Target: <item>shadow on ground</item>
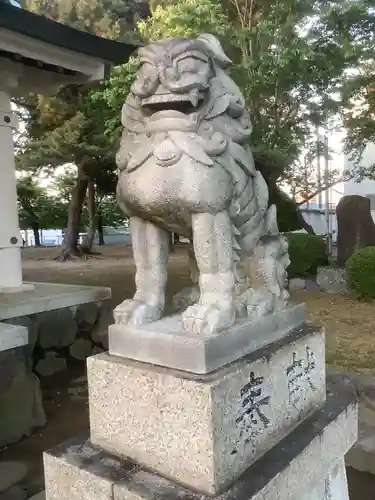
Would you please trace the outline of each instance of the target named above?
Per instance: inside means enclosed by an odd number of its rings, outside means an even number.
[[[350,500],[375,500],[375,476],[370,474],[357,471],[351,468],[347,468],[347,472],[349,488]]]

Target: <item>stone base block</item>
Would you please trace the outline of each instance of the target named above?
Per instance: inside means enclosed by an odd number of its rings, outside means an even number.
[[[339,293],[344,294],[348,292],[347,284],[346,279],[346,270],[337,266],[326,266],[324,267],[319,267],[317,271],[317,283],[320,289],[328,293]]]
[[[24,436],[29,436],[36,427],[44,426],[46,422],[46,418],[43,407],[42,397],[39,380],[31,370],[28,360],[28,356],[25,346],[0,352],[0,447],[2,447],[19,440]]]
[[[348,500],[345,473],[343,466],[343,456],[356,440],[357,430],[357,408],[355,391],[335,388],[334,392],[328,391],[326,405],[298,426],[295,430],[244,472],[240,479],[233,483],[230,488],[219,496],[221,500]],[[153,500],[158,497],[167,500],[206,500],[210,498],[148,471],[129,460],[121,461],[93,446],[87,438],[78,438],[62,444],[44,454],[44,463],[46,486],[46,500]],[[189,456],[179,460],[178,467],[182,470],[189,466]],[[178,443],[179,436],[169,442],[170,447]],[[186,407],[186,420],[190,416]]]
[[[91,438],[92,443],[119,457],[128,457],[167,477],[209,494],[215,494],[239,477],[250,465],[289,433],[309,414],[325,403],[325,359],[324,332],[316,327],[305,325],[283,339],[208,375],[195,375],[111,356],[105,353],[88,359],[88,374]]]
[[[303,324],[307,318],[305,304],[295,304],[282,311],[254,320],[249,318],[238,322],[232,328],[214,335],[197,335],[187,334],[182,325],[181,315],[170,316],[149,324],[138,326],[116,324],[109,326],[109,353],[113,355],[200,374],[209,373],[282,338],[294,328]]]

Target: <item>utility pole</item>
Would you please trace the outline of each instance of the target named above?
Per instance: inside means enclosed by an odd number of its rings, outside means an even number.
[[[319,126],[320,125],[316,124],[316,146],[317,168],[317,178],[318,200],[318,205],[320,210],[322,207],[322,201],[321,180],[321,172],[320,151],[320,143]]]
[[[306,198],[308,197],[309,189],[309,185],[308,166],[308,160],[307,155],[305,155],[304,162],[304,184],[305,184],[303,192],[303,197]],[[309,209],[309,202],[307,199],[306,204],[306,208]]]
[[[332,253],[331,229],[330,206],[330,190],[328,186],[329,184],[329,152],[328,133],[325,129],[324,136],[324,180],[326,188],[325,205],[325,214],[327,230],[327,250],[329,257]]]

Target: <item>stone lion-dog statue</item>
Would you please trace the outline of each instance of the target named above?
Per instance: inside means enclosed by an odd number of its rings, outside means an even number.
[[[190,273],[195,285],[186,295],[190,304],[182,314],[182,324],[186,333],[209,335],[228,329],[242,318],[256,318],[284,309],[290,297],[286,289],[286,269],[289,264],[287,239],[278,230],[275,205],[269,206],[268,187],[262,175],[255,167],[253,156],[248,145],[252,127],[242,93],[226,71],[231,62],[214,35],[203,34],[195,38],[173,38],[153,43],[138,50],[140,68],[122,110],[123,135],[116,159],[119,172],[117,198],[120,206],[129,217],[136,273],[136,292],[133,298],[124,301],[114,309],[115,323],[138,325],[155,321],[162,317],[164,308],[168,258],[171,232],[190,239],[193,249],[189,254]]]

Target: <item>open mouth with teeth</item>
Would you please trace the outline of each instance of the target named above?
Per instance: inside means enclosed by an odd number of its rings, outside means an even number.
[[[204,96],[203,92],[191,91],[190,93],[182,94],[155,94],[149,97],[142,99],[141,104],[144,110],[148,111],[151,114],[161,111],[172,110],[178,111],[187,115],[197,111],[198,108],[203,104],[205,96]]]

